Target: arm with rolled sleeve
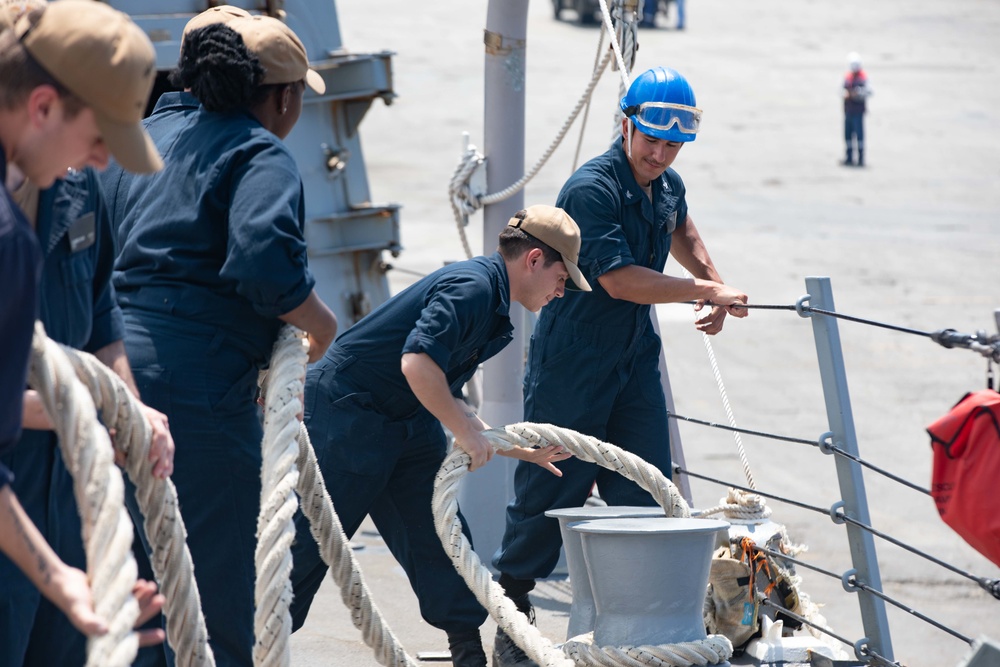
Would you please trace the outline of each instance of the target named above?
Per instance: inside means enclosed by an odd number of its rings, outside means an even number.
[[[671,303],[692,300],[710,300],[716,303],[728,304],[746,301],[746,295],[708,277],[703,268],[709,266],[714,269],[694,226],[686,212],[686,205],[678,210],[684,217],[673,234],[672,252],[686,269],[696,268],[696,278],[690,279],[671,276],[639,264],[633,256],[620,220],[620,205],[617,192],[612,192],[605,183],[590,183],[578,181],[561,194],[560,199],[568,213],[579,223],[583,237],[581,255],[588,281],[598,281],[611,297],[639,304]],[[744,316],[747,310],[732,311],[738,316]],[[699,257],[701,264],[694,261],[693,257]],[[679,251],[673,245],[681,246]]]
[[[414,394],[424,407],[454,435],[456,444],[471,457],[470,471],[478,469],[492,458],[493,449],[482,434],[486,426],[466,403],[452,395],[446,372],[463,359],[452,360],[453,355],[476,327],[496,309],[489,282],[452,276],[440,282],[430,294],[417,322],[404,343],[401,360],[401,370]]]
[[[279,318],[306,331],[310,338],[309,360],[314,361],[321,357],[336,335],[336,318],[314,291],[315,280],[308,268],[307,255],[303,229],[304,211],[302,182],[293,158],[283,146],[273,144],[264,148],[243,163],[232,176],[234,183],[230,208],[227,256],[219,275],[237,283],[237,292],[249,300],[259,315]]]

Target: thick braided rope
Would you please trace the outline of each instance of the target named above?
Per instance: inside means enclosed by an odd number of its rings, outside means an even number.
[[[436,478],[433,505],[436,529],[444,547],[456,568],[477,598],[498,624],[535,662],[544,667],[570,667],[577,664],[617,665],[630,663],[616,662],[627,649],[617,648],[589,649],[585,659],[598,662],[581,663],[555,649],[514,605],[481,562],[462,533],[457,516],[458,509],[457,494],[459,480],[467,473],[470,458],[457,447],[446,457]],[[571,430],[547,425],[521,423],[487,431],[483,434],[497,450],[508,450],[517,445],[530,447],[559,444],[580,459],[618,472],[649,492],[669,517],[690,517],[690,510],[675,486],[657,469],[640,458],[613,445]],[[675,665],[715,664],[696,660],[708,660],[702,654],[716,654],[719,646],[729,652],[715,663],[721,662],[733,653],[727,639],[713,637],[705,641],[657,648],[680,656],[687,653],[696,656],[694,660],[678,661]],[[695,650],[686,644],[706,644],[711,648]],[[574,649],[582,656],[585,651],[574,644]],[[593,657],[601,652],[606,653],[600,659]],[[646,651],[647,647],[640,647],[637,651]]]
[[[693,665],[701,666],[714,665],[726,661],[733,653],[732,643],[723,635],[711,635],[705,639],[660,646],[616,647],[597,647],[593,645],[593,632],[569,639],[562,647],[563,651],[574,660],[576,665],[586,667],[685,667]]]
[[[299,476],[296,461],[298,454],[297,437],[300,421],[298,416],[303,409],[304,378],[309,345],[303,332],[291,325],[284,325],[280,331],[271,357],[264,406],[264,430],[262,444],[261,497],[257,529],[255,599],[255,644],[253,650],[254,665],[258,667],[288,667],[291,662],[289,641],[292,625],[290,610],[293,595],[290,577],[292,566],[291,545],[295,537],[294,516],[299,504],[295,491]]]
[[[693,515],[703,518],[716,514],[723,513],[727,520],[732,521],[748,522],[757,521],[769,518],[772,513],[772,509],[766,505],[765,499],[759,495],[733,488],[729,488],[726,498],[720,499],[719,504],[715,507],[694,512]]]
[[[372,601],[371,594],[361,575],[360,569],[335,511],[317,462],[306,427],[301,424],[298,436],[299,447],[297,465],[300,472],[298,490],[301,500],[301,508],[310,523],[312,535],[317,542],[321,556],[330,568],[332,577],[340,588],[342,601],[349,611],[353,623],[362,633],[365,643],[372,648],[379,663],[388,667],[417,667],[418,663],[406,653]]]
[[[88,639],[87,667],[123,667],[132,663],[138,650],[138,639],[132,628],[139,614],[138,604],[131,593],[137,578],[137,566],[131,551],[133,529],[124,506],[124,483],[113,462],[113,451],[108,433],[97,420],[94,403],[84,385],[78,380],[68,359],[58,345],[47,338],[41,322],[36,322],[29,373],[30,384],[40,395],[46,410],[54,422],[63,458],[74,481],[74,491],[82,520],[88,571],[96,613],[108,622],[109,632],[103,636]]]
[[[93,356],[62,346],[73,366],[77,376],[89,389],[107,427],[116,429],[115,448],[126,454],[126,472],[136,488],[135,497],[144,519],[144,529],[152,549],[151,564],[161,590],[166,599],[164,607],[167,638],[176,655],[176,663],[182,667],[214,667],[215,661],[210,647],[190,552],[186,543],[187,533],[179,508],[176,489],[172,481],[159,479],[152,475],[153,463],[148,460],[152,433],[139,401],[117,375]]]
[[[473,144],[468,144],[460,158],[449,184],[449,198],[466,254],[470,259],[473,255],[464,230],[468,222],[468,217],[484,206],[498,203],[511,197],[525,187],[540,171],[561,143],[579,114],[588,103],[599,80],[611,57],[610,52],[595,69],[586,88],[555,137],[543,154],[531,169],[515,183],[498,192],[477,197],[472,193],[469,183],[472,174],[486,159]]]

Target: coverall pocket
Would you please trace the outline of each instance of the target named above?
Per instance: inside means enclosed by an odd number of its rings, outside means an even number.
[[[404,425],[390,420],[376,410],[371,394],[367,392],[356,392],[340,398],[327,405],[328,415],[324,417],[314,413],[310,421],[309,428],[322,467],[325,471],[332,465],[337,469],[358,475],[369,476],[381,475],[387,465],[391,467],[406,435]],[[323,433],[316,432],[321,428]]]
[[[529,364],[549,368],[559,366],[568,360],[577,359],[588,344],[587,340],[581,337],[556,331],[552,331],[542,336],[532,335],[529,352]],[[531,359],[534,355],[538,355],[538,359]]]

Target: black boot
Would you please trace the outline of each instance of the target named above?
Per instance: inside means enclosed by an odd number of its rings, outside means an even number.
[[[475,629],[470,631],[448,635],[452,663],[453,667],[487,667],[487,660],[479,630]]]
[[[865,166],[864,157],[864,149],[859,148],[858,153],[858,161],[857,166],[861,167]]]
[[[539,667],[537,663],[530,659],[508,634],[498,627],[494,643],[492,659],[492,667]],[[529,591],[533,589],[535,582],[531,580],[517,580],[502,574],[499,581],[508,597],[512,600],[519,611],[527,616],[531,623],[535,624],[535,617],[534,610],[529,598]]]
[[[853,155],[853,151],[851,147],[846,148],[846,155],[845,159],[841,164],[845,166],[854,166]]]

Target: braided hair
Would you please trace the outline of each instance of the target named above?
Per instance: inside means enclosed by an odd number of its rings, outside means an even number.
[[[259,88],[265,72],[258,58],[248,50],[241,36],[235,31],[223,24],[212,24],[193,31],[185,36],[178,67],[170,76],[170,83],[180,88],[189,89],[207,111],[220,112],[231,111],[251,105],[259,96]]]

